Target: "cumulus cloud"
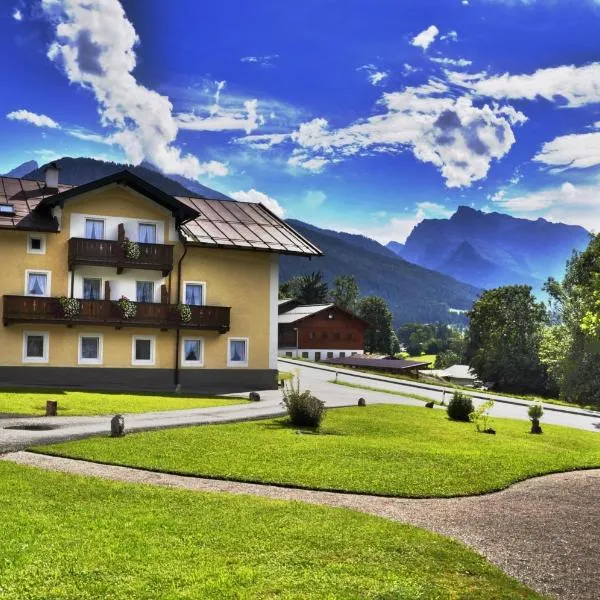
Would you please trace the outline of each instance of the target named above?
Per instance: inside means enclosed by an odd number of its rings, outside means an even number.
[[[303,124],[290,137],[297,147],[288,163],[306,168],[309,163],[314,170],[322,169],[328,162],[338,162],[349,157],[371,153],[394,153],[409,149],[419,161],[433,164],[439,169],[448,187],[463,187],[485,177],[492,161],[506,155],[515,140],[511,126],[525,122],[526,117],[511,107],[493,105],[475,106],[468,96],[454,98],[447,95],[448,88],[440,82],[431,82],[423,86],[407,88],[404,92],[385,93],[379,103],[384,112],[338,129],[331,129],[326,119],[318,118]]]
[[[266,194],[255,189],[251,189],[247,191],[238,191],[231,194],[230,195],[233,199],[244,202],[259,203],[265,206],[280,218],[285,218],[285,211],[284,209],[277,200],[271,197]]]
[[[381,84],[389,75],[389,73],[385,71],[379,70],[375,65],[371,64],[360,66],[357,70],[366,72],[369,82],[374,86]]]
[[[239,60],[244,63],[255,64],[261,67],[265,68],[272,67],[275,60],[279,58],[279,54],[270,54],[272,55],[254,56],[244,56]]]
[[[220,162],[212,161],[202,163],[193,154],[185,154],[174,144],[179,130],[179,124],[173,113],[173,107],[168,98],[138,83],[132,73],[136,65],[135,47],[140,41],[118,0],[41,0],[46,16],[55,24],[55,37],[47,56],[62,68],[69,80],[93,92],[98,103],[102,125],[114,130],[109,141],[122,147],[129,161],[136,165],[146,159],[165,172],[196,179],[203,175],[227,175],[227,166]]]
[[[55,129],[59,129],[60,125],[54,120],[46,115],[34,113],[24,109],[9,112],[6,116],[9,120],[13,120],[26,122],[38,127]]]
[[[600,102],[600,61],[583,66],[567,65],[536,70],[535,73],[514,75],[506,73],[498,76],[488,76],[487,73],[469,74],[447,72],[448,78],[451,83],[468,88],[476,94],[482,96],[497,99],[513,99],[534,100],[540,98],[553,102],[561,103],[567,107],[574,108]]]
[[[17,21],[22,21],[23,17],[23,15],[20,9],[16,8],[15,8],[12,14],[13,19]]]
[[[594,133],[574,134],[560,136],[551,141],[544,144],[539,152],[534,156],[533,160],[558,169],[583,169],[600,165],[600,132],[592,132]]]
[[[457,67],[461,68],[469,66],[472,64],[472,61],[467,59],[462,58],[456,59],[445,57],[430,57],[430,61],[446,66]]]
[[[244,130],[248,135],[259,126],[260,118],[257,111],[258,102],[255,98],[254,100],[248,100],[244,102],[244,111],[223,109],[217,105],[208,115],[204,116],[193,113],[182,113],[177,115],[176,119],[179,129],[199,131],[221,131]]]
[[[542,217],[553,222],[582,225],[591,230],[598,231],[600,230],[600,182],[596,181],[583,185],[575,185],[570,182],[566,182],[561,185],[511,196],[504,194],[494,198],[495,203],[503,210],[509,211],[514,214],[531,218]]]
[[[423,50],[427,50],[434,41],[439,34],[439,29],[434,25],[432,25],[414,37],[411,41],[411,45],[422,48]]]

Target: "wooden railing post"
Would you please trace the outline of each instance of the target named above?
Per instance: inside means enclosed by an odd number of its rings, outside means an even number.
[[[123,223],[119,223],[118,228],[118,240],[121,244],[124,241],[125,237],[125,232],[124,225]]]
[[[161,303],[164,304],[169,304],[169,293],[166,285],[162,283],[161,288]]]

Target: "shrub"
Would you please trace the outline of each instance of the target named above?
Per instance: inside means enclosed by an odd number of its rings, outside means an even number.
[[[323,402],[314,396],[309,390],[301,391],[299,378],[296,378],[294,384],[294,380],[285,382],[283,404],[287,410],[290,421],[294,426],[317,428],[320,426],[325,414],[325,406]]]
[[[531,421],[531,434],[542,434],[542,429],[539,422],[544,412],[542,403],[538,401],[529,406],[528,411],[528,415]]]
[[[450,419],[467,422],[470,420],[469,416],[474,410],[472,399],[468,396],[460,392],[455,392],[448,405],[447,412]]]
[[[489,400],[482,403],[469,414],[470,421],[474,423],[478,432],[486,433],[492,431],[490,427],[490,418],[489,411],[494,407],[494,400]]]

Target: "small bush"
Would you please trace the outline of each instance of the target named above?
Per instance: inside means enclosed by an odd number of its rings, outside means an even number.
[[[471,398],[460,392],[455,392],[448,405],[447,412],[450,419],[468,422],[470,421],[469,415],[474,411],[473,403]]]
[[[296,378],[296,384],[293,380],[285,383],[283,403],[287,410],[290,421],[294,426],[317,428],[320,426],[325,414],[325,406],[323,402],[314,396],[309,390],[301,391],[299,378]]]
[[[490,418],[489,411],[494,407],[494,400],[489,400],[482,403],[470,413],[469,417],[470,421],[474,423],[478,432],[487,433],[495,432],[490,426]]]

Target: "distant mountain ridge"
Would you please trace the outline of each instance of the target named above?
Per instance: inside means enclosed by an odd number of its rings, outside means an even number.
[[[104,177],[125,169],[130,171],[169,194],[179,196],[200,196],[211,199],[229,200],[228,196],[202,185],[197,182],[181,177],[166,176],[147,163],[139,166],[109,162],[87,158],[77,158],[65,157],[55,161],[60,168],[59,181],[64,184],[79,185]],[[35,162],[35,168],[20,176],[27,179],[44,180],[43,164],[40,168]]]
[[[321,270],[330,285],[338,275],[355,275],[362,295],[378,295],[386,300],[394,316],[395,325],[411,321],[428,322],[464,323],[465,316],[450,312],[450,308],[464,310],[469,309],[480,291],[478,288],[457,281],[449,276],[423,268],[399,258],[379,243],[366,237],[326,230],[295,220],[287,220],[297,231],[306,236],[323,250],[324,257],[309,260],[300,257],[282,256],[280,263],[280,281],[285,281],[296,275]]]
[[[38,169],[38,164],[35,160],[31,160],[23,163],[19,165],[10,171],[3,174],[4,176],[18,178],[23,178],[27,174],[34,170]]]
[[[396,246],[392,242],[386,246],[395,250],[398,255],[411,262],[449,275],[463,282],[485,288],[490,288],[511,284],[525,283],[539,289],[548,276],[562,278],[567,260],[574,250],[582,250],[588,245],[590,233],[582,227],[549,222],[543,219],[529,220],[498,213],[486,213],[461,205],[449,219],[426,219],[414,227],[403,248]]]

